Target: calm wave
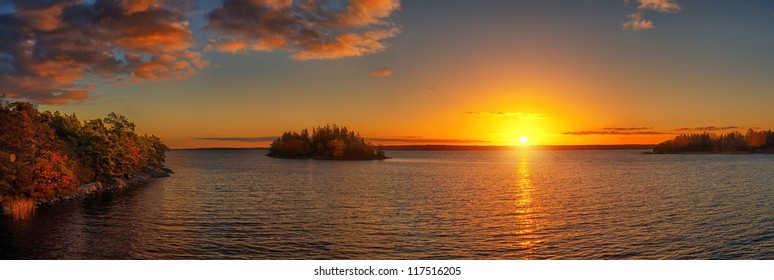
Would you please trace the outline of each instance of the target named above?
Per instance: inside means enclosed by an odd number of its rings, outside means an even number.
[[[198,150],[169,152],[168,164],[177,174],[140,187],[38,209],[32,217],[22,220],[0,217],[0,257],[34,259],[403,259],[774,259],[774,155],[643,155],[638,151],[456,151],[452,152],[390,151],[391,160],[380,161],[328,161],[275,159],[262,156],[266,150]]]

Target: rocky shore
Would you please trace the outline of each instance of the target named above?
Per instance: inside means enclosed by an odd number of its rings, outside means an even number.
[[[107,182],[92,182],[80,185],[78,188],[77,192],[71,195],[60,195],[53,199],[44,199],[35,201],[35,205],[52,205],[61,201],[76,199],[103,192],[116,191],[129,187],[145,185],[155,178],[169,177],[174,172],[170,169],[165,167],[146,167],[141,171],[128,175],[123,178],[115,178]],[[2,210],[0,210],[0,214],[2,214]]]

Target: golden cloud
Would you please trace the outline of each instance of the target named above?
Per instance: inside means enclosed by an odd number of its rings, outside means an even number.
[[[48,104],[64,104],[86,100],[96,82],[134,81],[162,79],[179,79],[192,75],[207,65],[198,52],[193,51],[194,39],[183,10],[178,7],[167,6],[164,0],[102,0],[91,3],[74,0],[53,1],[14,1],[14,13],[0,15],[0,78],[3,85],[0,94]]]
[[[336,59],[346,57],[354,57],[383,51],[387,47],[383,40],[396,36],[400,30],[389,21],[389,17],[400,8],[399,0],[350,0],[343,3],[343,7],[325,7],[318,1],[302,1],[295,3],[291,1],[247,0],[225,0],[222,5],[207,15],[208,21],[207,29],[215,32],[214,38],[209,41],[207,49],[222,52],[230,52],[286,50],[291,51],[291,58],[299,60],[324,59]]]

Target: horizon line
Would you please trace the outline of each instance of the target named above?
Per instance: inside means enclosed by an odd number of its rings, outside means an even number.
[[[574,144],[552,145],[459,145],[437,144],[411,144],[409,145],[380,145],[387,150],[449,150],[501,150],[519,148],[557,149],[576,150],[590,150],[597,149],[601,150],[630,149],[651,149],[658,144]],[[185,148],[170,148],[170,150],[240,150],[263,149],[268,149],[271,147],[265,146],[259,147],[207,147]]]

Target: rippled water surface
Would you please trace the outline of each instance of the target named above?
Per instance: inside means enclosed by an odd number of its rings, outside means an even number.
[[[262,156],[266,150],[201,150],[168,152],[168,166],[176,172],[172,177],[156,180],[149,185],[38,209],[32,217],[22,220],[0,216],[0,256],[4,258],[89,259],[550,259],[774,259],[774,155],[644,155],[637,151],[390,151],[391,160],[380,161],[327,161],[274,159]]]

